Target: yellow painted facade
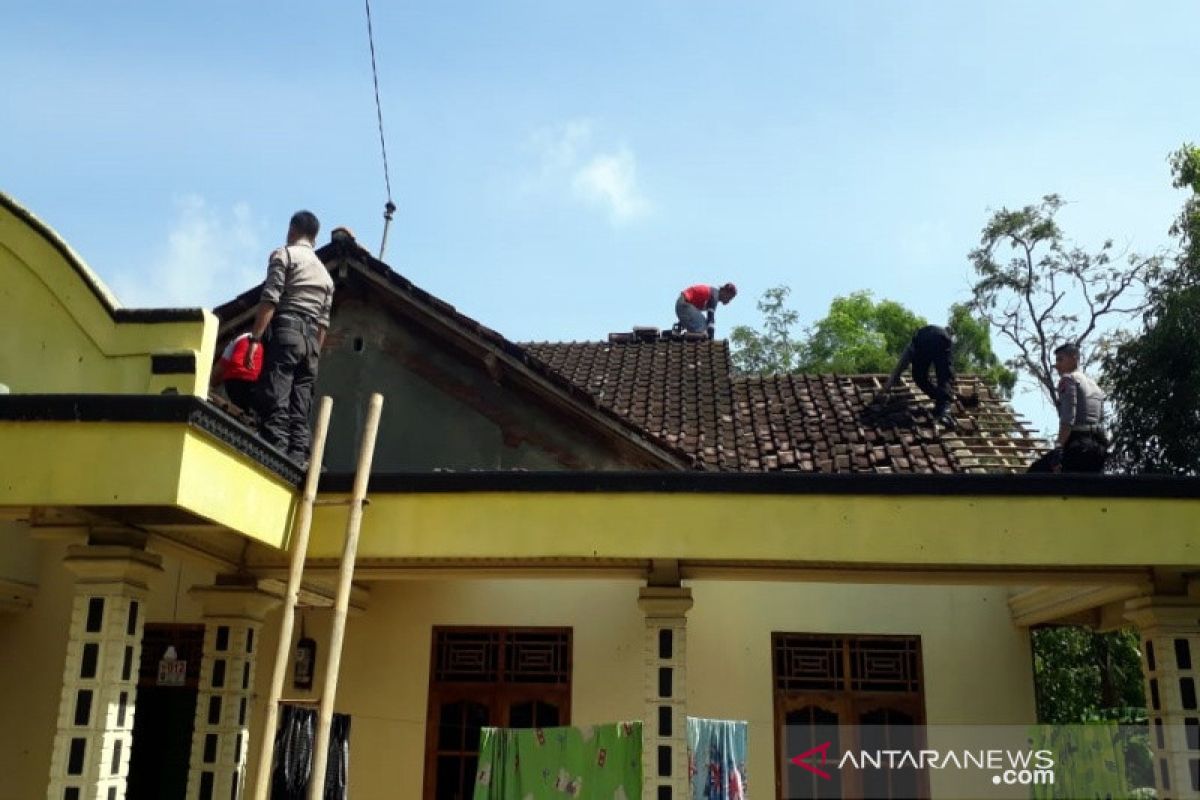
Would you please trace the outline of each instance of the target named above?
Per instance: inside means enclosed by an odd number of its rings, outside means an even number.
[[[921,635],[925,662],[927,718],[933,724],[1020,724],[1034,720],[1027,633],[1013,627],[1007,614],[1005,589],[776,584],[718,581],[693,585],[695,604],[688,615],[688,710],[691,715],[749,721],[750,772],[755,797],[770,797],[774,780],[774,738],[771,648],[771,632],[896,634]],[[370,608],[350,621],[342,667],[347,680],[339,691],[338,709],[353,715],[352,794],[363,798],[420,797],[424,767],[426,704],[433,625],[570,626],[573,632],[572,724],[583,725],[643,717],[642,618],[636,603],[639,581],[553,580],[413,581],[372,582]],[[307,630],[323,650],[328,631],[329,612],[317,611],[306,614]],[[260,695],[266,690],[266,678],[260,676]]]
[[[118,422],[0,421],[0,450],[22,454],[21,459],[0,459],[0,507],[111,507],[118,516],[125,507],[177,509],[270,546],[279,548],[286,540],[296,499],[294,487],[261,465],[208,434],[183,423],[151,422]]]
[[[378,558],[501,558],[513,556],[575,558],[656,558],[785,561],[822,564],[987,567],[1015,566],[1108,567],[1135,565],[1185,566],[1200,563],[1200,501],[1193,499],[1067,497],[833,495],[814,494],[443,492],[376,494],[363,526],[361,554]],[[338,506],[317,508],[310,551],[313,557],[337,557],[343,529]]]
[[[206,397],[218,326],[214,315],[205,311],[197,321],[157,322],[116,321],[111,311],[120,305],[78,255],[51,230],[13,200],[0,194],[0,306],[6,314],[5,340],[0,347],[0,381],[14,393],[33,394],[40,393],[157,394],[170,387],[180,393]],[[196,360],[195,375],[152,375],[151,355],[192,354]]]

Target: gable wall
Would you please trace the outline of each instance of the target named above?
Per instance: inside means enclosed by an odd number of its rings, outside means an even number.
[[[330,394],[335,402],[325,461],[331,471],[351,471],[356,464],[357,440],[370,393],[378,391],[384,395],[383,414],[373,467],[378,472],[427,471],[435,468],[512,470],[617,469],[634,466],[610,445],[575,430],[570,423],[527,393],[492,379],[483,363],[473,356],[460,355],[366,295],[366,291],[348,284],[338,291],[331,331],[321,360],[317,394]]]

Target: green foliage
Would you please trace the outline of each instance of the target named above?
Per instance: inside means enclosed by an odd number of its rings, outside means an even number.
[[[792,330],[798,321],[798,314],[784,305],[791,289],[786,286],[777,286],[766,290],[756,305],[764,320],[761,332],[746,326],[736,326],[729,335],[733,348],[733,361],[735,369],[746,374],[784,374],[795,372],[800,361],[800,343],[793,337]]]
[[[830,373],[845,374],[890,372],[898,357],[917,329],[927,324],[925,320],[898,303],[889,300],[873,301],[870,291],[861,291],[832,300],[828,314],[812,326],[804,343],[798,371],[809,373]]]
[[[1162,257],[1143,257],[1134,253],[1114,254],[1112,240],[1107,241],[1093,254],[1067,241],[1055,218],[1065,203],[1054,194],[1045,196],[1040,203],[1015,210],[1004,208],[994,213],[982,229],[980,246],[969,255],[978,278],[972,289],[973,307],[1017,352],[1007,365],[1036,379],[1052,402],[1057,403],[1057,382],[1053,367],[1053,349],[1063,342],[1085,343],[1105,325],[1139,313],[1146,307],[1147,291],[1161,275]]]
[[[1062,626],[1035,629],[1032,634],[1036,696],[1039,722],[1049,724],[1079,724],[1093,719],[1114,718],[1114,709],[1126,709],[1115,716],[1135,718],[1143,714],[1129,709],[1144,709],[1145,703],[1138,638],[1131,630],[1100,634],[1083,627]]]
[[[1191,190],[1171,231],[1178,239],[1177,267],[1152,294],[1140,333],[1127,337],[1110,352],[1103,363],[1104,379],[1118,412],[1113,425],[1114,459],[1123,471],[1136,473],[1149,472],[1188,475],[1200,475],[1200,339],[1196,336],[1200,328],[1200,149],[1187,144],[1170,157],[1176,187]]]
[[[797,334],[798,314],[786,307],[789,287],[781,286],[767,290],[757,305],[765,320],[760,331],[740,325],[731,332],[734,367],[744,374],[830,373],[843,374],[889,373],[916,330],[927,324],[926,320],[899,303],[886,299],[875,301],[868,290],[833,299],[827,315],[802,332]],[[949,320],[955,331],[954,367],[959,373],[977,375],[1006,397],[1015,383],[1015,374],[1004,366],[992,351],[989,328],[986,323],[973,317],[966,305],[956,304],[950,310]]]

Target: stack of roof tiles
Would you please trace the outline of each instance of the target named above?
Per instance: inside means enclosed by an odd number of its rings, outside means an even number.
[[[959,424],[956,431],[941,430],[933,420],[928,399],[905,380],[898,386],[891,403],[875,403],[886,375],[807,375],[735,376],[726,341],[639,341],[629,338],[616,342],[533,343],[522,345],[527,353],[651,435],[692,455],[703,468],[736,471],[767,471],[901,473],[1022,472],[1046,445],[1032,437],[1014,411],[971,378],[959,380],[959,395],[979,400],[970,409],[959,403],[951,410]]]

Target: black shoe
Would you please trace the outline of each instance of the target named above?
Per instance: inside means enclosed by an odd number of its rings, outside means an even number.
[[[957,428],[957,424],[954,418],[947,412],[943,412],[935,418],[936,420],[945,427],[950,430],[954,430]]]

